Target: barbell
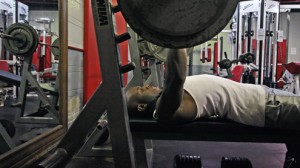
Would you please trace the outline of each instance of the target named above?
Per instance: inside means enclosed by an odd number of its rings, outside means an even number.
[[[118,4],[120,7],[121,11],[129,26],[139,35],[144,39],[159,46],[170,48],[188,48],[202,43],[211,39],[219,33],[228,23],[232,17],[236,9],[239,0],[190,0],[186,1],[178,0],[163,0],[159,1],[147,0],[118,0]]]
[[[164,62],[168,61],[167,60],[168,53],[170,49],[165,47],[162,47],[145,40],[141,38],[138,41],[138,48],[141,56],[151,56],[155,58],[160,61]],[[189,47],[191,48],[187,48],[187,55],[190,56],[193,52],[194,47]]]
[[[34,53],[38,45],[38,44],[48,46],[50,46],[53,54],[57,59],[59,55],[59,38],[56,39],[52,44],[52,45],[40,42],[39,43],[39,38],[37,33],[35,29],[31,26],[29,24],[21,23],[15,23],[8,27],[8,28],[4,33],[0,33],[0,37],[3,39],[3,43],[6,49],[13,54],[17,56],[24,56],[22,57],[30,56]]]
[[[24,23],[15,23],[8,27],[4,32],[5,33],[0,33],[0,37],[2,38],[5,48],[14,55],[19,56],[24,56],[22,57],[30,56],[34,53],[39,43],[39,39],[38,35],[36,31],[33,27],[28,24]]]

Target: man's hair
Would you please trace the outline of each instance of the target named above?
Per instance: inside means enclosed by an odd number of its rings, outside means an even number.
[[[139,111],[137,107],[138,107],[139,102],[137,102],[136,97],[134,95],[126,93],[126,97],[128,113],[130,118],[153,118],[153,113],[156,107],[156,103],[159,97],[159,96],[154,100],[147,104],[147,106],[145,110],[143,111]]]

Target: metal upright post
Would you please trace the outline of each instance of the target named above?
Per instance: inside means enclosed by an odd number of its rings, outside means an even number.
[[[257,85],[258,84],[263,84],[264,72],[264,65],[263,67],[264,63],[264,50],[265,40],[260,40],[259,43],[259,55],[258,53],[259,60],[258,81]],[[260,14],[259,18],[260,16],[260,21],[259,26],[260,24],[260,29],[261,31],[265,31],[265,22],[264,24],[265,18],[265,0],[261,0],[261,7]]]
[[[59,26],[60,24],[59,33],[60,36],[59,41],[60,54],[59,61],[59,67],[58,71],[59,73],[57,75],[59,79],[59,104],[60,124],[62,124],[65,130],[66,131],[67,131],[68,125],[68,47],[65,46],[68,46],[68,24],[64,24],[68,19],[68,1],[60,0],[59,3]]]
[[[273,49],[272,56],[273,56],[272,63],[271,79],[274,84],[276,83],[277,79],[276,80],[277,69],[278,59],[277,61],[278,51],[277,52],[278,44],[278,37],[279,19],[280,7],[280,3],[276,1],[269,1],[269,6],[272,6],[268,8],[272,14],[273,15],[272,19],[273,34],[272,39],[270,39],[273,45]],[[270,52],[272,48],[270,46]],[[274,86],[275,87],[277,85],[274,85]]]
[[[248,18],[247,17],[248,21],[247,36],[247,52],[250,53],[251,53],[252,41],[252,19],[253,15],[252,17],[253,13],[251,12],[250,11]]]
[[[131,38],[129,41],[129,46],[131,61],[132,62],[135,64],[136,68],[132,71],[133,73],[133,78],[134,79],[130,80],[125,89],[126,90],[132,87],[137,86],[143,86],[143,77],[140,63],[141,63],[140,55],[139,53],[137,41],[136,34],[130,27],[127,27],[127,31],[130,33],[131,37]]]
[[[285,59],[286,63],[288,62],[289,50],[289,39],[290,25],[290,11],[291,10],[287,11],[287,26],[286,31],[287,29],[286,34],[286,40],[287,38],[286,43],[286,49],[287,47],[286,54],[286,61]]]
[[[112,8],[108,0],[92,0],[92,10],[94,17],[94,21],[96,33],[100,64],[103,80],[85,106],[57,147],[56,152],[48,158],[60,158],[60,160],[72,158],[74,155],[81,147],[89,133],[96,125],[102,114],[106,111],[109,125],[109,129],[111,137],[112,150],[115,168],[135,168],[135,163],[131,133],[129,129],[129,122],[121,74],[120,71],[120,62],[118,48],[118,44],[117,44],[127,39],[121,39],[125,36],[116,36],[114,32],[113,18]],[[43,165],[52,164],[50,159],[40,164]]]

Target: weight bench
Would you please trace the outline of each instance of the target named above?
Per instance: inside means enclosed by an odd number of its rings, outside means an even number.
[[[132,135],[135,150],[136,164],[140,167],[151,167],[151,160],[146,158],[151,158],[146,156],[146,145],[144,140],[148,139],[155,140],[178,140],[201,141],[209,141],[232,142],[249,142],[272,143],[293,143],[300,144],[300,131],[294,130],[289,130],[273,128],[255,127],[241,124],[225,119],[213,118],[205,119],[200,119],[188,124],[180,125],[169,125],[158,122],[151,119],[130,119],[130,127]]]
[[[20,85],[21,81],[21,76],[17,75],[14,74],[6,71],[0,70],[0,77],[1,81],[11,84],[18,86]]]
[[[21,76],[11,73],[6,71],[0,70],[0,81],[6,82],[13,85],[18,86],[20,86],[21,82]],[[49,92],[49,94],[54,96],[58,96],[58,92],[52,87],[45,84],[40,84],[41,88],[46,92]]]
[[[59,122],[58,118],[58,114],[55,108],[56,104],[57,105],[59,93],[58,92],[55,88],[50,86],[47,84],[42,84],[38,83],[32,75],[30,71],[26,70],[31,66],[27,63],[31,63],[32,58],[28,57],[29,58],[25,57],[25,61],[23,62],[26,62],[25,66],[23,68],[22,76],[17,75],[9,72],[0,70],[0,81],[6,82],[13,85],[21,87],[20,88],[20,94],[18,97],[17,103],[11,105],[14,107],[20,107],[21,109],[20,116],[16,117],[16,122],[29,123],[39,123],[52,124],[56,124]],[[25,116],[25,113],[24,115],[26,101],[27,89],[32,89],[36,92],[39,97],[40,102],[39,111],[41,108],[42,112],[44,109],[48,111],[51,116],[52,117],[29,116]],[[46,93],[53,96],[52,101],[46,96]]]

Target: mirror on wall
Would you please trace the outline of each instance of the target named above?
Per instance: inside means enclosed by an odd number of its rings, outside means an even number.
[[[59,95],[59,84],[58,80],[59,68],[59,21],[58,0],[49,0],[45,1],[35,0],[0,0],[0,31],[2,35],[0,42],[0,133],[0,156],[22,145],[58,126],[60,122],[59,113],[59,105],[58,101]]]

